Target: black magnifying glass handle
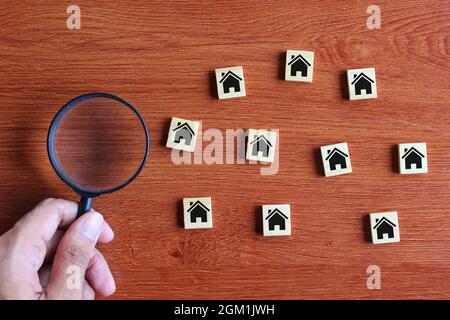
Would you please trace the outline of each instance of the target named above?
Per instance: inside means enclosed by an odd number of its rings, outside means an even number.
[[[78,207],[77,217],[79,217],[84,214],[88,212],[92,209],[93,198],[86,197],[82,197],[79,202]]]

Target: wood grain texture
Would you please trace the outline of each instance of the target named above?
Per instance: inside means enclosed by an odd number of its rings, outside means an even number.
[[[151,159],[139,179],[123,191],[94,200],[96,209],[103,213],[117,234],[114,243],[101,247],[116,278],[118,291],[113,298],[363,298],[450,298],[450,136],[449,132],[450,8],[448,1],[427,0],[377,1],[382,13],[382,29],[369,31],[366,27],[368,1],[194,1],[75,1],[82,9],[82,30],[71,31],[66,28],[66,1],[16,1],[4,0],[0,14],[0,232],[7,230],[17,219],[44,197],[62,197],[76,200],[76,195],[57,178],[46,156],[46,132],[54,113],[66,102],[82,92],[101,91],[114,93],[130,101],[141,111],[150,128],[152,140]],[[279,173],[271,176],[260,176],[260,165],[175,165],[171,160],[171,150],[164,147],[169,121],[172,116],[203,121],[203,129],[268,128],[280,129]],[[368,241],[367,216],[371,211],[398,210],[402,242],[394,245],[373,245]],[[186,231],[180,226],[182,197],[212,196],[214,209],[214,229]],[[260,205],[271,203],[291,203],[293,236],[267,239],[260,234]],[[427,141],[430,173],[424,175],[402,176],[397,173],[396,143]],[[329,179],[322,176],[318,147],[342,141],[348,141],[354,173]],[[346,99],[346,69],[376,67],[379,99],[351,102]],[[314,82],[308,85],[283,81],[285,49],[313,50],[315,54]],[[248,97],[221,101],[216,98],[213,69],[243,64]],[[382,271],[382,290],[367,290],[366,268],[375,263]]]

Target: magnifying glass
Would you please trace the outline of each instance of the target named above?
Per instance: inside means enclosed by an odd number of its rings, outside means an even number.
[[[90,211],[92,207],[93,198],[108,193],[117,191],[127,186],[137,177],[144,167],[148,158],[150,147],[150,138],[147,126],[143,118],[133,106],[122,98],[106,93],[89,93],[75,98],[62,107],[56,115],[49,128],[47,145],[48,155],[51,163],[58,176],[76,192],[81,198],[78,209],[78,216]]]

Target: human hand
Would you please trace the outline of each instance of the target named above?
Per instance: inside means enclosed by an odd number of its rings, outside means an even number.
[[[112,295],[115,291],[115,283],[107,263],[103,256],[95,247],[97,243],[108,243],[113,240],[114,234],[111,228],[104,220],[101,214],[93,210],[76,219],[78,205],[74,202],[60,199],[47,199],[38,204],[35,208],[17,222],[14,227],[0,237],[0,299],[83,299],[90,300],[94,299],[96,294],[103,296]]]

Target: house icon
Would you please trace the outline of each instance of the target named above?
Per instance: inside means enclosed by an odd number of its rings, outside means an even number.
[[[269,215],[264,219],[268,220],[269,225],[269,229],[270,231],[274,231],[275,230],[275,226],[278,226],[280,231],[282,230],[286,230],[286,220],[288,220],[288,217],[281,212],[277,207],[276,209],[268,211]]]
[[[325,160],[329,162],[330,170],[335,171],[338,164],[340,167],[340,169],[346,169],[347,167],[347,163],[346,158],[348,158],[348,155],[337,148],[334,148],[332,151],[330,150],[327,151],[328,155]]]
[[[257,156],[261,152],[263,157],[268,157],[270,148],[272,145],[268,139],[262,134],[260,136],[256,135],[254,136],[254,140],[249,144],[252,145],[252,156]]]
[[[368,94],[372,94],[372,85],[375,81],[373,80],[362,72],[358,75],[354,74],[354,79],[351,83],[351,85],[354,85],[356,95],[361,95],[362,90],[365,90],[365,94],[368,95]]]
[[[300,72],[301,77],[307,77],[308,75],[308,68],[312,65],[300,54],[296,55],[298,56],[292,55],[291,54],[291,59],[289,63],[288,64],[290,67],[290,74],[293,78],[297,76],[297,72]]]
[[[377,238],[380,240],[384,239],[384,235],[387,234],[389,240],[390,239],[394,238],[394,227],[396,227],[396,225],[385,217],[380,218],[382,219],[377,218],[375,221],[376,223],[373,229],[376,229],[377,233]]]
[[[197,200],[194,204],[194,202],[190,202],[190,206],[188,210],[187,211],[190,215],[190,222],[193,223],[197,223],[199,218],[201,223],[206,223],[207,221],[207,214],[210,210],[209,208],[204,205],[204,204]]]
[[[411,147],[412,148],[405,148],[404,150],[405,154],[402,157],[403,160],[404,158],[406,170],[407,169],[411,169],[413,164],[415,165],[415,169],[421,169],[422,167],[422,159],[426,157],[425,156],[415,148]]]
[[[172,130],[175,132],[175,137],[174,142],[176,143],[180,143],[182,139],[183,140],[185,145],[187,146],[191,145],[191,143],[192,139],[195,134],[191,127],[190,127],[188,123],[184,122],[185,123],[177,122],[177,127]]]
[[[225,94],[230,93],[230,89],[234,89],[233,90],[234,93],[242,91],[241,90],[240,85],[241,80],[243,79],[237,75],[233,72],[231,71],[227,71],[229,72],[222,72],[222,77],[219,83],[223,84],[223,90]]]

